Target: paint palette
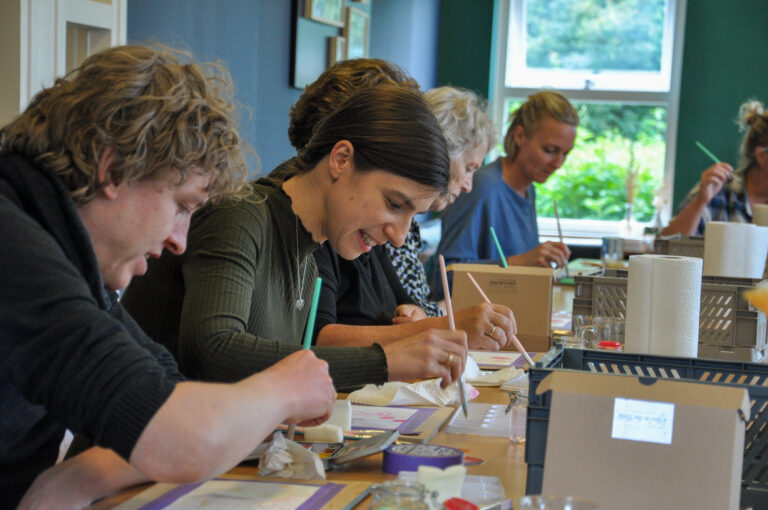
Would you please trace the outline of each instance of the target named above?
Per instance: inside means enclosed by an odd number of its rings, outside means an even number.
[[[511,416],[505,412],[507,405],[491,404],[470,403],[468,406],[468,416],[466,417],[460,412],[456,412],[445,430],[446,433],[455,433],[481,435],[485,436],[506,437],[510,437]]]

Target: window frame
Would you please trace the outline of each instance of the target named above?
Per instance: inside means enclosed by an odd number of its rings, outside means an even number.
[[[669,91],[654,90],[634,91],[603,90],[592,88],[557,88],[572,102],[611,103],[662,106],[667,108],[667,128],[665,136],[664,182],[668,184],[666,188],[665,206],[662,215],[666,220],[671,216],[678,120],[685,20],[687,0],[667,0],[670,6],[667,11],[673,15],[666,18],[667,27],[673,25],[673,32],[663,44],[672,44],[669,66]],[[507,100],[519,100],[527,97],[546,87],[507,87],[505,82],[510,13],[514,10],[518,38],[524,37],[523,25],[525,0],[496,0],[494,17],[493,66],[491,74],[491,104],[493,119],[503,141],[508,120],[504,111]],[[593,244],[595,238],[618,234],[620,222],[566,218],[561,218],[561,226],[568,242],[579,244]],[[554,219],[538,217],[540,236],[542,240],[557,238],[557,227]],[[662,68],[666,57],[662,56]]]

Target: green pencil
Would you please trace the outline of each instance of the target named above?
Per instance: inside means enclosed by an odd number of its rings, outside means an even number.
[[[490,232],[495,245],[501,259],[502,267],[507,268],[508,264],[505,256],[503,252],[493,226],[490,227]]]
[[[312,300],[310,308],[308,320],[303,341],[303,349],[310,349],[313,333],[322,283],[322,277],[317,277],[314,287]]]
[[[695,141],[695,143],[699,149],[703,152],[711,159],[716,163],[720,163],[721,161],[710,151],[702,144],[699,141]]]
[[[302,349],[306,350],[310,349],[313,334],[322,282],[322,277],[317,277],[315,281],[312,300],[309,312],[308,320],[305,331]],[[296,424],[290,424],[288,430],[288,439],[292,441],[294,438]]]

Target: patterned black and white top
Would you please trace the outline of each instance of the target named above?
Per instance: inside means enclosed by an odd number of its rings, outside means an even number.
[[[428,284],[424,267],[419,258],[422,243],[419,224],[414,220],[403,245],[398,249],[387,242],[386,247],[396,272],[404,288],[414,302],[423,309],[428,317],[438,317],[443,315],[442,310],[437,302],[429,301],[430,289]]]

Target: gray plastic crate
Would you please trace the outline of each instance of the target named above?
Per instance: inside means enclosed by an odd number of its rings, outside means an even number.
[[[746,425],[742,475],[741,507],[768,508],[768,470],[764,456],[768,450],[768,366],[761,364],[634,354],[592,350],[564,349],[558,346],[549,351],[529,372],[529,402],[526,427],[525,461],[527,465],[526,494],[540,494],[542,485],[551,397],[550,391],[538,396],[535,390],[543,378],[554,370],[563,369],[670,379],[691,380],[703,383],[732,385],[748,389],[751,408],[749,421]]]
[[[654,242],[654,252],[660,254],[686,256],[700,258],[704,258],[704,237],[698,236],[692,236],[676,239],[656,239]]]
[[[765,314],[751,306],[743,297],[743,291],[752,287],[760,280],[753,279],[704,276],[702,283],[699,330],[699,356],[702,357],[753,362],[762,360],[766,353],[766,336],[768,332],[768,325]],[[572,312],[574,316],[578,315],[598,317],[616,317],[625,318],[627,295],[627,271],[618,271],[606,272],[606,276],[587,276],[575,278],[575,292]]]
[[[654,239],[654,253],[661,254],[686,256],[700,258],[704,258],[704,236],[688,236],[676,239]],[[763,279],[768,278],[768,259],[767,259],[763,275]]]
[[[580,315],[596,317],[616,317],[625,318],[627,295],[627,270],[609,270],[600,276],[578,276],[574,278],[575,290],[573,304],[573,315]]]

